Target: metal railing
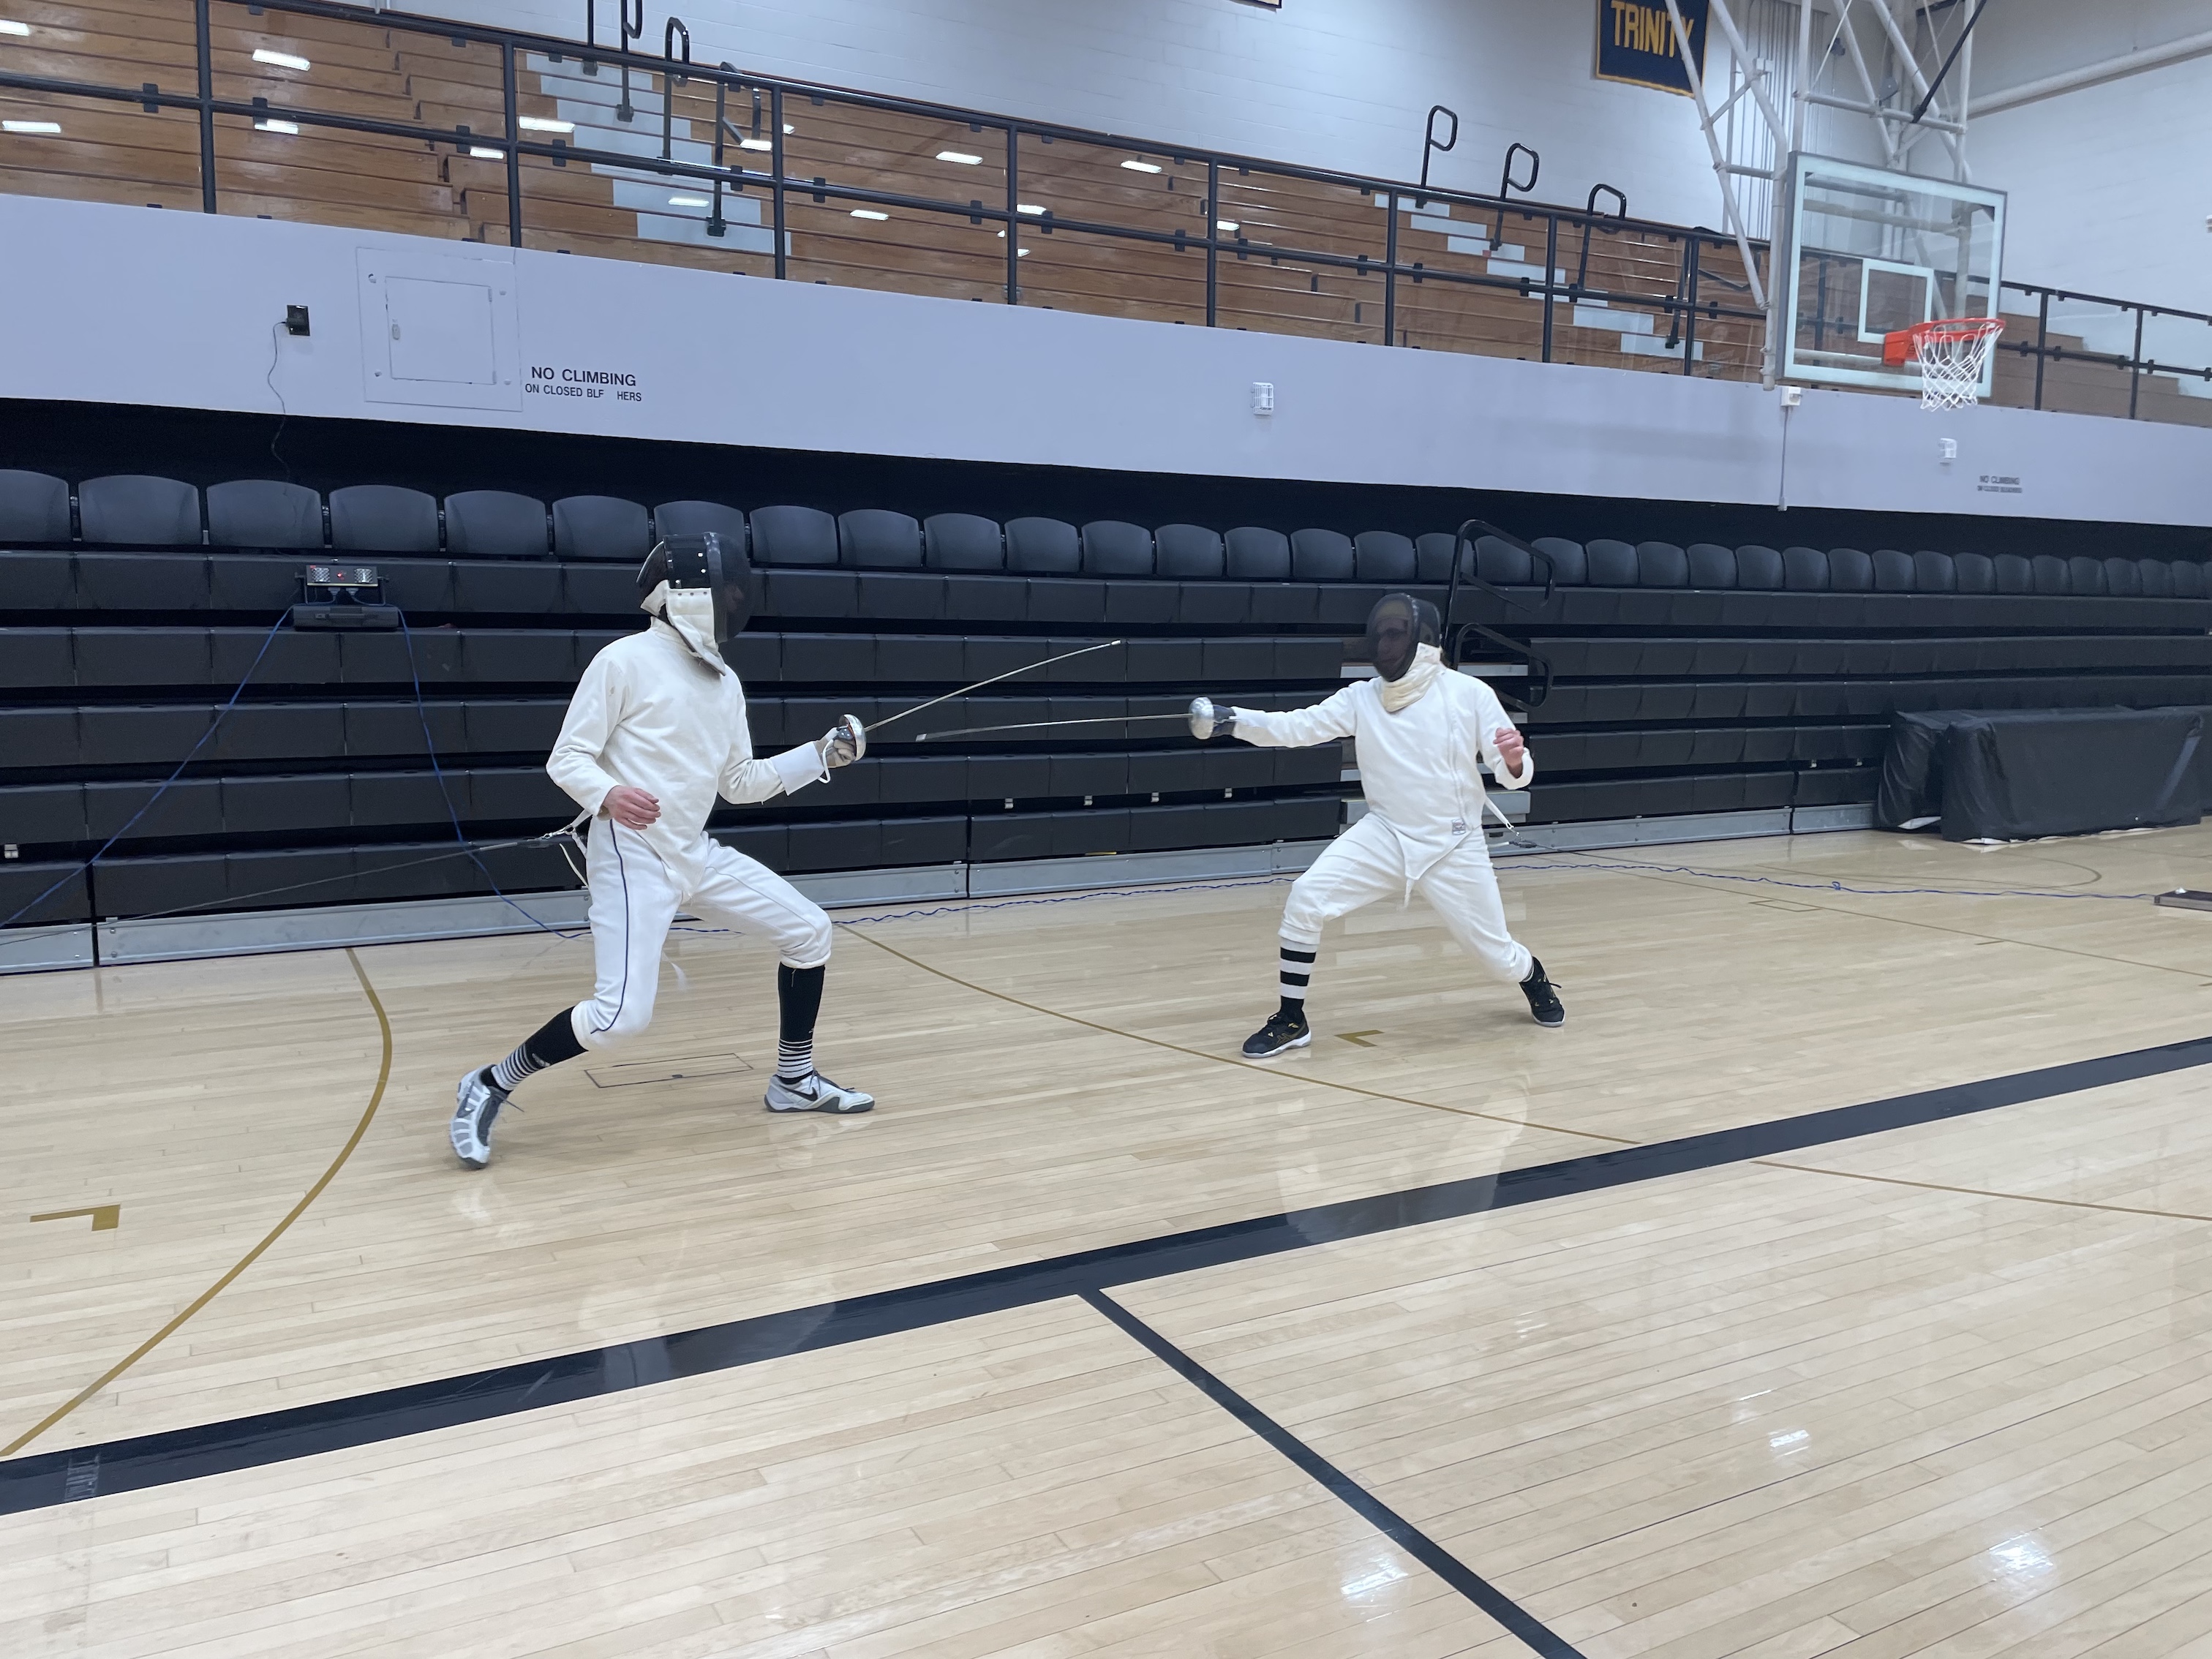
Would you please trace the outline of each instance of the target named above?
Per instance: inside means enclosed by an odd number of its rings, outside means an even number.
[[[198,208],[401,229],[634,258],[672,258],[750,274],[1486,355],[1590,362],[1741,380],[1759,378],[1764,327],[1735,238],[1596,210],[1602,186],[1580,209],[1531,203],[1537,157],[1516,145],[1495,196],[1303,167],[692,64],[688,29],[670,20],[662,57],[627,50],[644,27],[638,0],[618,0],[623,48],[315,0],[137,0],[143,16],[191,5],[191,62],[169,49],[190,92],[114,76],[19,73],[9,60],[40,48],[38,35],[0,39],[0,98],[15,118],[84,107],[192,117],[196,172]],[[2008,283],[2038,304],[2035,337],[2004,341],[2000,361],[2034,369],[2001,376],[2000,401],[2188,420],[2212,402],[2172,392],[2185,373],[2212,390],[2212,349],[2184,369],[2158,337],[2144,356],[2143,326],[2212,325],[2212,318]],[[0,154],[0,191],[33,174],[42,192],[129,199],[137,131],[76,142],[54,120],[14,122]],[[339,57],[388,54],[398,93],[349,95],[256,68],[238,37],[280,33],[286,21]],[[252,149],[256,133],[356,141],[343,160],[356,180],[384,181],[414,206],[375,208],[332,185],[330,158],[286,192],[291,153]],[[2133,315],[2134,332],[2114,351],[2108,318],[2077,319],[2081,304]],[[2124,399],[2077,383],[2084,373],[2125,379]],[[428,153],[439,179],[396,185]],[[1580,249],[1573,270],[1562,269],[1563,235]],[[1441,149],[1432,110],[1424,160]],[[637,206],[655,183],[678,194]],[[416,118],[372,112],[400,100]],[[159,185],[181,206],[190,185]],[[417,79],[452,95],[418,95]],[[956,194],[955,177],[987,186]]]

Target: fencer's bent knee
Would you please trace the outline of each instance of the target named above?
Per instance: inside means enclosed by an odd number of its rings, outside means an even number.
[[[636,1036],[647,1029],[652,1019],[653,999],[629,994],[611,1001],[597,998],[576,1005],[571,1014],[571,1027],[578,1040],[587,1048],[602,1048]]]
[[[819,907],[808,902],[804,910],[794,915],[789,926],[778,931],[779,957],[784,964],[799,970],[824,965],[832,953],[833,931],[829,917]]]
[[[1285,906],[1280,931],[1283,937],[1307,946],[1318,945],[1329,914],[1322,882],[1314,879],[1310,871],[1294,881]]]

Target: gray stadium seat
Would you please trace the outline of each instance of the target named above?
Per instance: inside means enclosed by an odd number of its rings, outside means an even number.
[[[2103,560],[2086,556],[2075,556],[2068,560],[2068,592],[2076,594],[2106,594],[2110,591]]]
[[[1879,592],[1907,592],[1917,591],[1918,585],[1917,571],[1911,556],[1898,550],[1883,549],[1876,550],[1871,555],[1875,589]]]
[[[1074,526],[1059,520],[1036,517],[1024,517],[1009,520],[1005,524],[1008,570],[1031,574],[1073,574],[1081,568],[1080,538]]]
[[[552,507],[555,551],[561,558],[641,563],[652,546],[652,526],[643,505],[622,498],[602,495],[575,495],[556,500]]]
[[[908,515],[883,509],[857,509],[841,514],[837,520],[842,562],[848,566],[874,568],[920,569],[924,562],[921,526]]]
[[[1686,550],[1689,586],[1698,589],[1731,589],[1738,584],[1739,563],[1735,549],[1708,543],[1692,544]]]
[[[1956,575],[1956,590],[1962,593],[1986,594],[1997,592],[1994,562],[1989,556],[1977,553],[1962,553],[1953,556],[1952,562]]]
[[[69,493],[65,481],[42,473],[0,469],[0,544],[13,545],[69,542],[71,538]]]
[[[1354,577],[1362,582],[1411,583],[1416,580],[1418,568],[1416,550],[1411,539],[1396,532],[1364,531],[1354,538]]]
[[[319,551],[325,545],[322,499],[317,492],[295,484],[270,480],[239,480],[213,485],[205,492],[210,543],[217,547]]]
[[[1291,535],[1291,569],[1293,579],[1300,580],[1330,581],[1351,580],[1356,572],[1355,548],[1350,538],[1337,532],[1320,529],[1300,529]]]
[[[498,490],[472,490],[448,496],[444,502],[447,550],[458,556],[544,557],[550,550],[546,507],[538,498]]]
[[[427,494],[398,486],[359,485],[335,489],[329,497],[332,548],[336,550],[434,555],[441,550],[439,515],[436,501]]]
[[[1003,531],[995,520],[965,514],[935,514],[924,523],[925,564],[928,568],[953,571],[1000,571],[1005,568],[1006,555]]]
[[[1584,544],[1590,585],[1601,586],[1624,587],[1638,586],[1638,567],[1635,547],[1622,541],[1602,538]]]
[[[836,522],[826,511],[794,506],[774,506],[756,509],[750,516],[753,560],[759,564],[782,566],[834,566],[838,559]]]
[[[2107,592],[2116,596],[2135,597],[2143,592],[2140,565],[2135,559],[2115,556],[2103,560]]]
[[[1102,575],[1149,576],[1155,573],[1154,538],[1148,528],[1121,521],[1101,520],[1085,524],[1081,530],[1080,562],[1085,574]]]
[[[1492,537],[1484,535],[1474,544],[1474,574],[1492,584],[1525,586],[1537,580],[1534,562],[1525,550]]]
[[[1993,562],[1995,592],[2005,594],[2024,594],[2034,592],[2036,586],[2033,567],[2025,556],[2010,554],[1995,556]]]
[[[2167,561],[2147,558],[2136,561],[2141,592],[2147,597],[2172,597],[2174,592],[2172,567]]]
[[[1688,565],[1685,550],[1675,544],[1650,540],[1637,544],[1638,585],[1648,587],[1682,587],[1689,585]]]
[[[1559,585],[1581,586],[1589,581],[1586,549],[1581,544],[1561,538],[1538,538],[1530,544],[1533,547],[1547,556],[1552,562],[1553,580]]]
[[[1790,591],[1826,591],[1831,586],[1831,569],[1826,554],[1820,550],[1797,546],[1784,550],[1784,586]]]
[[[750,550],[751,543],[744,514],[738,509],[720,503],[700,501],[682,501],[661,503],[653,509],[652,533],[655,542],[671,536],[714,533],[722,538],[724,544]]]
[[[2203,564],[2191,559],[2178,559],[2171,562],[2170,571],[2173,597],[2187,599],[2200,599],[2205,597],[2206,592]]]
[[[2061,595],[2069,592],[2069,570],[2066,561],[2051,555],[2040,555],[2034,557],[2031,562],[2033,592],[2045,595]]]
[[[1455,550],[1460,545],[1454,533],[1437,532],[1421,534],[1416,540],[1416,579],[1422,583],[1447,584],[1450,580]],[[1462,573],[1462,580],[1473,569],[1471,548],[1468,554],[1468,562]]]
[[[1941,551],[1923,550],[1912,555],[1916,590],[1925,592],[1950,592],[1958,591],[1960,584],[1956,562],[1951,555]]]
[[[1778,590],[1784,586],[1785,578],[1783,556],[1776,550],[1759,544],[1747,544],[1735,549],[1737,586],[1748,589]]]
[[[1223,538],[1211,528],[1185,524],[1172,524],[1160,526],[1156,532],[1156,574],[1164,577],[1202,580],[1222,577],[1226,568]]]
[[[1224,538],[1226,571],[1231,579],[1248,580],[1287,580],[1291,575],[1290,542],[1281,532],[1264,528],[1246,526],[1231,529]]]
[[[143,475],[116,475],[85,480],[78,489],[79,518],[86,543],[148,546],[198,545],[202,542],[200,502],[197,489],[176,479]]]
[[[1859,550],[1844,548],[1831,550],[1828,555],[1832,589],[1843,592],[1871,592],[1874,587],[1873,562],[1868,554]]]

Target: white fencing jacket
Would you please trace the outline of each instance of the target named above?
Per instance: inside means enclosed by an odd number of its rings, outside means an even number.
[[[718,793],[735,804],[757,803],[828,777],[817,745],[806,744],[769,760],[754,758],[743,691],[734,671],[702,662],[665,622],[655,617],[646,631],[617,641],[599,651],[582,674],[546,768],[553,781],[586,811],[598,817],[608,792],[618,784],[647,789],[660,801],[661,815],[642,835],[682,881],[696,881],[708,843],[704,829]]]
[[[1524,752],[1521,774],[1507,773],[1492,733],[1511,724],[1493,690],[1476,678],[1445,670],[1418,701],[1393,714],[1382,705],[1377,678],[1355,682],[1316,705],[1281,714],[1234,708],[1235,735],[1261,746],[1304,747],[1351,736],[1370,814],[1388,824],[1401,843],[1408,882],[1417,881],[1471,832],[1480,838],[1485,791],[1477,761],[1486,761],[1501,781],[1516,789],[1526,787],[1534,775],[1533,756]]]

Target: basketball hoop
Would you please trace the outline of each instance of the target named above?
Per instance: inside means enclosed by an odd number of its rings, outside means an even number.
[[[1923,408],[1941,410],[1976,404],[1981,381],[1993,344],[2005,325],[1998,318],[1960,318],[1926,322],[1885,335],[1884,364],[1895,367],[1911,362],[1923,371]]]

